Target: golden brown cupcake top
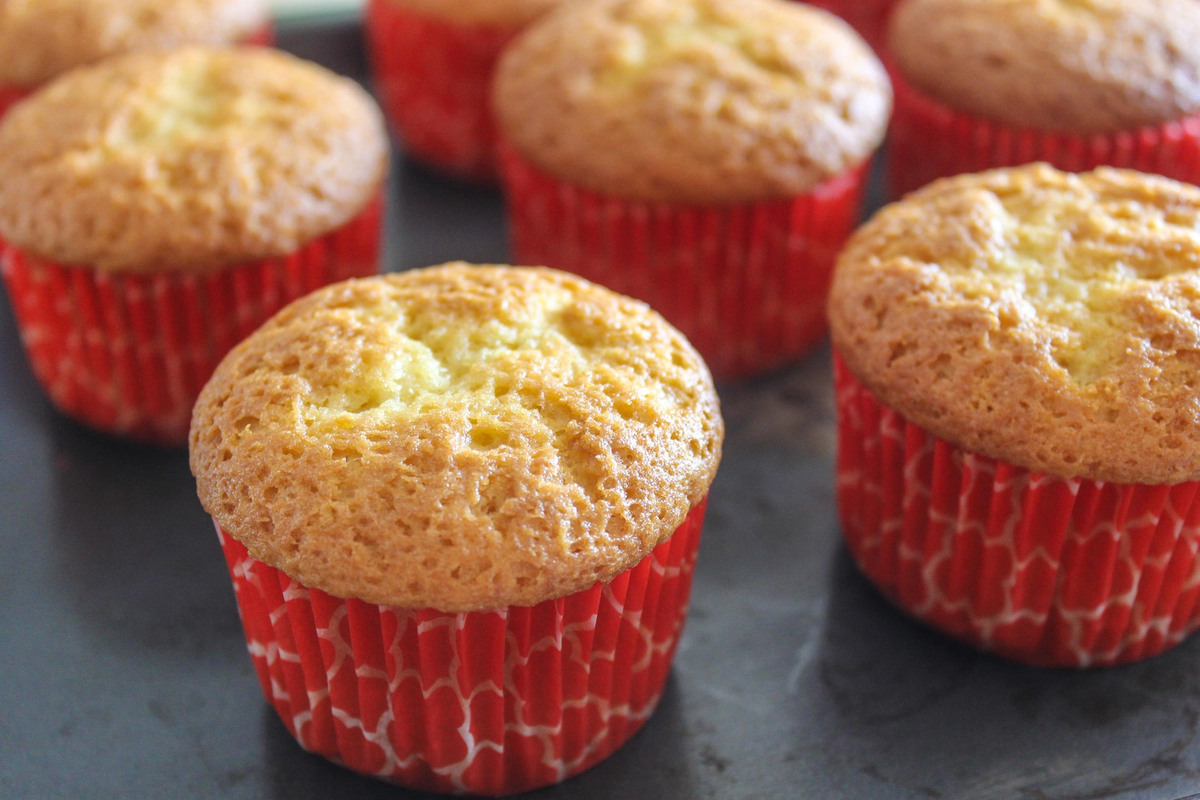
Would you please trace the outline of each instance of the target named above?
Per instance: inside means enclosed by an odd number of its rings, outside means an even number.
[[[210,514],[256,558],[333,595],[389,605],[459,611],[526,605],[580,591],[630,568],[672,534],[708,490],[719,461],[724,428],[709,372],[689,343],[647,306],[565,273],[542,269],[452,264],[332,285],[290,305],[230,353],[199,396],[191,425],[191,463],[201,501]]]
[[[268,0],[0,0],[0,84],[33,87],[72,68],[108,57],[144,49],[164,49],[191,44],[223,45],[236,43],[256,33],[270,23]]]
[[[521,27],[565,0],[385,0],[390,4],[409,11],[460,25],[481,25],[507,27]]]
[[[379,110],[361,86],[316,65],[268,48],[187,49],[121,56],[67,73],[12,109],[0,123],[0,236],[47,259],[117,271],[202,270],[285,253],[353,218],[378,191],[387,167],[388,139]]]
[[[867,159],[883,138],[890,111],[891,94],[885,71],[865,43],[846,24],[829,13],[786,0],[601,0],[566,4],[531,25],[500,59],[493,100],[503,136],[522,156],[552,176],[593,190],[630,199],[698,204],[726,204],[799,194]]]
[[[836,267],[829,309],[833,342],[852,372],[885,403],[911,421],[958,446],[1041,472],[1129,483],[1173,483],[1200,477],[1200,189],[1166,179],[1112,168],[1074,176],[1041,164],[941,180],[883,209],[851,238]]]
[[[1086,133],[1131,129],[1178,119],[1200,111],[1200,3],[1190,0],[908,0],[898,5],[890,24],[888,44],[901,76],[922,92],[956,109],[1011,125],[1047,130]]]

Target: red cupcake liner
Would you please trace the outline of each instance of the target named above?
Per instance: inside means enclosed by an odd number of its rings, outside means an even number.
[[[59,264],[36,256],[0,240],[0,267],[31,369],[54,405],[63,413],[97,430],[158,444],[177,445],[186,441],[193,403],[222,357],[237,343],[290,301],[334,281],[378,273],[382,196],[377,196],[351,221],[285,256],[246,263],[208,273],[123,274]]]
[[[302,747],[354,770],[416,789],[455,794],[506,795],[560,782],[601,762],[641,728],[660,698],[685,620],[705,507],[701,501],[672,536],[638,564],[604,585],[532,606],[463,613],[379,606],[354,599],[341,599],[304,586],[247,554],[245,547],[217,527],[233,583],[248,647],[264,696]]]
[[[804,0],[809,4],[836,14],[851,25],[867,42],[870,46],[878,52],[882,50],[886,39],[886,30],[889,17],[898,0]]]
[[[940,177],[1042,161],[1065,171],[1082,172],[1103,165],[1133,169],[1200,185],[1200,114],[1156,126],[1086,136],[1016,127],[959,112],[918,91],[893,69],[891,75],[896,99],[889,134],[887,182],[890,197],[897,198]]]
[[[798,197],[723,207],[658,204],[626,200],[581,189],[545,176],[503,142],[499,149],[515,263],[561,268],[649,304],[692,341],[718,379],[750,377],[799,359],[826,335],[826,299],[835,257],[860,216],[866,163]]]
[[[1200,625],[1200,480],[1172,485],[1133,485],[1043,474],[960,449],[924,431],[882,404],[852,375],[835,353],[838,436],[837,497],[845,540],[860,569],[901,609],[947,634],[976,647],[1016,661],[1038,666],[1089,667],[1131,662],[1149,657],[1176,645]]]
[[[496,136],[490,98],[491,81],[500,52],[518,30],[501,26],[464,26],[413,13],[387,0],[369,0],[366,9],[366,33],[374,83],[381,103],[406,153],[419,161],[462,178],[488,182],[496,180],[495,146]]]

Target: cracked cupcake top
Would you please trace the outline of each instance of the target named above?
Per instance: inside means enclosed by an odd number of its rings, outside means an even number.
[[[0,124],[0,235],[14,245],[59,262],[116,271],[201,270],[285,254],[354,218],[378,192],[387,168],[389,143],[381,114],[370,96],[356,83],[315,64],[266,48],[193,48],[123,56],[68,72],[11,109]]]
[[[231,45],[259,32],[271,21],[267,0],[0,0],[0,85],[35,86],[75,67],[136,50],[165,49],[186,45]]]
[[[1200,4],[1190,0],[908,0],[898,5],[889,25],[888,46],[901,75],[918,90],[956,109],[1016,126],[1086,134],[1155,125],[1200,112]]]
[[[884,402],[909,420],[956,445],[1041,472],[1131,483],[1171,483],[1200,478],[1200,189],[1163,178],[1107,168],[1080,175],[1060,172],[1042,164],[943,179],[883,209],[854,235],[838,259],[829,306],[832,341],[852,372]]]
[[[252,555],[314,588],[379,604],[459,611],[526,605],[580,591],[630,568],[672,533],[707,492],[719,462],[724,427],[709,372],[688,342],[648,307],[573,276],[550,270],[459,263],[332,285],[292,304],[228,354],[196,403],[191,432],[191,461],[203,505]]]
[[[829,13],[785,0],[603,0],[562,6],[529,27],[500,59],[493,99],[502,135],[522,156],[552,176],[622,198],[698,204],[724,204],[796,195],[866,160],[883,139],[891,107],[891,91],[884,70],[869,48],[846,24]]]

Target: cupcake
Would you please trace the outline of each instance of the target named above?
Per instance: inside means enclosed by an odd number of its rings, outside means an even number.
[[[685,339],[646,306],[569,275],[551,270],[457,263],[335,284],[291,304],[231,351],[197,401],[190,438],[191,462],[203,506],[214,518],[229,566],[250,652],[264,695],[302,746],[357,771],[425,791],[495,795],[519,792],[563,780],[603,760],[641,727],[656,706],[683,625],[707,492],[718,464],[724,427],[709,372]]]
[[[874,49],[879,50],[883,45],[888,18],[899,0],[807,0],[811,5],[827,10],[846,20]]]
[[[938,177],[1040,161],[1077,173],[1104,164],[1155,173],[1200,184],[1200,4],[1192,0],[1112,0],[1084,3],[1060,3],[1043,0],[910,0],[897,7],[888,31],[888,51],[897,98],[889,148],[889,187],[895,198]]]
[[[504,46],[524,27],[562,0],[367,0],[365,28],[374,82],[383,106],[406,154],[436,169],[461,178],[487,182],[496,180],[495,129],[489,95],[495,64]]]
[[[267,44],[272,40],[270,13],[267,0],[38,0],[34,2],[0,2],[0,94],[0,117],[9,106],[42,84],[71,69],[112,56],[148,49],[166,49],[187,45]]]
[[[1081,667],[1136,661],[1170,648],[1200,625],[1200,393],[1196,378],[1200,371],[1200,188],[1113,167],[1075,175],[1038,164],[942,179],[883,209],[854,235],[839,259],[829,300],[838,412],[838,503],[846,542],[861,570],[901,609],[957,639],[1007,658],[1033,665]]]
[[[860,37],[832,14],[784,0],[600,0],[563,6],[534,23],[506,50],[498,68],[494,96],[501,141],[501,160],[515,260],[563,268],[650,303],[693,342],[719,378],[754,376],[800,357],[825,336],[824,300],[835,254],[859,217],[864,172],[887,126],[891,95],[884,69]]]
[[[361,87],[318,66],[266,48],[216,49],[198,47],[117,57],[67,73],[12,109],[0,124],[0,266],[32,370],[56,408],[100,431],[163,444],[185,444],[191,405],[216,364],[230,347],[290,300],[332,281],[378,272],[381,197],[389,152],[382,114]]]

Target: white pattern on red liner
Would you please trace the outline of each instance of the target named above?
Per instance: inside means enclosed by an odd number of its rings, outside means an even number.
[[[110,273],[47,262],[0,240],[0,274],[5,282],[31,368],[50,400],[61,412],[101,431],[167,444],[185,442],[193,403],[218,362],[233,346],[289,301],[334,281],[377,273],[382,199],[377,197],[354,219],[285,256],[200,274],[164,272],[151,274]]]
[[[863,572],[897,605],[940,630],[976,646],[1019,661],[1040,665],[1086,667],[1139,660],[1171,647],[1200,626],[1200,481],[1166,486],[1138,486],[1040,474],[956,448],[926,433],[877,401],[835,357],[839,434],[837,491],[844,535],[850,550]]]
[[[382,607],[312,591],[249,556],[241,545],[218,529],[233,581],[249,649],[265,695],[302,747],[357,770],[418,789],[455,793],[508,794],[558,782],[601,761],[639,729],[658,703],[684,622],[704,508],[701,503],[677,532],[636,566],[608,584],[537,606],[460,614]]]

